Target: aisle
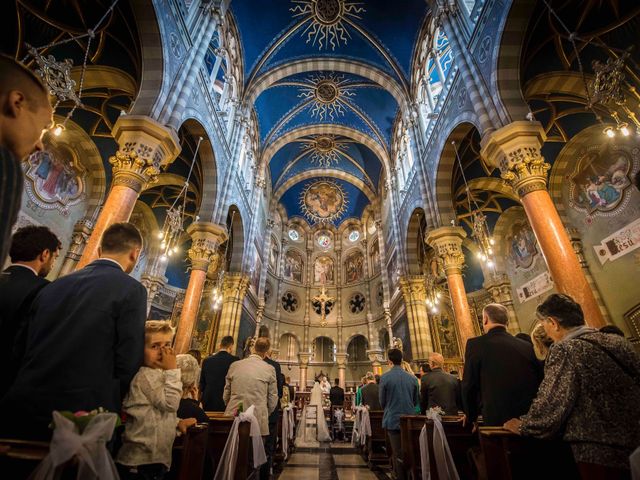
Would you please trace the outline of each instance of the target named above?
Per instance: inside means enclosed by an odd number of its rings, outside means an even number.
[[[298,448],[294,454],[290,457],[282,473],[275,480],[389,480],[387,476],[377,468],[375,472],[370,470],[363,459],[350,444],[337,442],[322,444],[320,448]]]

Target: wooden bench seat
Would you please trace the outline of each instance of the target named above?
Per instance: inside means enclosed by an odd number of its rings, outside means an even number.
[[[189,428],[185,434],[175,439],[172,452],[172,462],[171,469],[166,478],[169,480],[184,480],[199,479],[203,477],[205,462],[207,455],[208,424],[198,424]]]
[[[366,457],[369,465],[376,465],[387,464],[389,461],[386,445],[386,433],[382,426],[383,411],[369,410],[369,416],[371,428],[371,434],[366,440]]]

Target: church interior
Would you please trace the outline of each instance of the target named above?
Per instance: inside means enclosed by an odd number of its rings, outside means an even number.
[[[319,377],[337,381],[351,400],[367,371],[379,376],[389,370],[387,350],[398,347],[415,373],[434,351],[444,358],[443,370],[463,377],[466,341],[483,334],[483,307],[496,302],[508,309],[508,332],[531,334],[538,323],[536,308],[550,293],[568,294],[581,305],[588,327],[614,326],[640,351],[640,289],[632,286],[640,270],[640,195],[635,179],[640,169],[640,6],[633,1],[531,0],[64,0],[17,0],[1,3],[2,51],[42,76],[50,92],[55,128],[45,138],[45,148],[23,161],[24,189],[17,227],[46,225],[62,242],[61,254],[47,278],[53,282],[95,261],[102,233],[114,222],[131,221],[141,232],[145,243],[132,275],[146,288],[148,320],[169,320],[176,330],[174,348],[178,354],[197,349],[204,358],[216,352],[223,337],[233,336],[238,357],[261,328],[271,340],[271,355],[303,400]],[[332,457],[331,478],[392,478],[371,454],[364,462],[350,452]],[[324,465],[332,449],[295,453],[278,478],[313,477],[309,465]]]

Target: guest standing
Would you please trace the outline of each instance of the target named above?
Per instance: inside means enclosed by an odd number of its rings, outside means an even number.
[[[415,413],[415,405],[420,403],[416,377],[404,371],[402,367],[402,352],[398,349],[391,349],[388,353],[388,363],[392,368],[381,376],[379,388],[380,405],[384,409],[382,426],[386,429],[391,444],[395,474],[398,480],[404,480],[406,476],[402,460],[403,456],[401,447],[400,430],[400,415],[411,415]]]
[[[0,252],[0,268],[3,267],[10,246],[11,230],[17,219],[21,205],[23,186],[23,176],[21,162],[33,152],[43,150],[42,138],[44,133],[52,124],[52,108],[49,102],[48,93],[41,81],[32,71],[8,56],[0,55],[0,180]]]
[[[270,474],[273,464],[273,458],[277,441],[277,436],[278,432],[277,427],[279,418],[281,413],[280,400],[283,395],[283,388],[284,380],[281,371],[281,366],[278,362],[270,358],[271,354],[270,347],[264,358],[265,362],[273,367],[276,373],[278,400],[276,407],[269,415],[269,435],[265,444],[265,449],[267,457],[267,462],[261,467],[261,478],[267,479]],[[261,328],[261,332],[268,341],[268,330]]]
[[[486,334],[468,340],[465,353],[465,367],[462,385],[462,397],[467,422],[475,422],[478,416],[481,403],[482,407],[483,422],[485,426],[502,426],[506,420],[527,412],[535,396],[542,377],[542,368],[534,353],[532,344],[516,338],[506,331],[508,320],[507,308],[499,304],[489,304],[483,310],[483,324]]]
[[[331,389],[329,394],[331,405],[334,405],[344,407],[344,397],[345,399],[344,389],[339,386],[339,380],[337,377],[334,381],[334,385]]]
[[[48,437],[52,434],[48,427],[53,410],[89,411],[101,407],[111,411],[119,411],[122,399],[129,390],[129,384],[142,363],[144,348],[144,329],[147,310],[147,293],[143,285],[128,274],[133,270],[142,248],[142,238],[137,228],[131,223],[116,223],[107,228],[102,236],[99,252],[100,258],[78,271],[61,278],[42,289],[34,302],[28,319],[25,354],[15,382],[0,404],[0,426],[3,436],[16,435],[23,437]]]
[[[457,415],[461,407],[461,392],[460,381],[456,378],[443,370],[444,364],[444,357],[439,353],[433,352],[429,354],[428,364],[429,362],[430,373],[421,378],[421,413],[425,414],[428,409],[438,406],[444,411],[446,415]]]
[[[374,374],[372,372],[368,372],[365,376],[365,384],[362,388],[361,393],[362,400],[362,404],[369,407],[371,411],[372,410],[382,410],[379,399],[379,385],[376,383]]]
[[[10,251],[11,265],[2,272],[2,278],[0,282],[0,364],[4,366],[0,371],[0,399],[4,395],[13,381],[19,365],[13,357],[14,349],[18,355],[23,349],[24,333],[19,340],[16,335],[26,320],[27,314],[35,297],[40,290],[49,283],[45,278],[51,270],[54,263],[58,256],[61,244],[57,236],[46,227],[42,226],[26,226],[17,230],[13,236]],[[15,349],[16,342],[20,343]]]
[[[234,340],[232,336],[224,336],[220,343],[218,352],[214,355],[210,356],[203,361],[200,382],[200,390],[202,394],[202,400],[203,406],[206,411],[215,411],[220,412],[225,410],[225,403],[223,397],[226,376],[232,363],[240,359],[230,353],[234,350]]]
[[[546,361],[544,379],[530,409],[518,419],[509,420],[504,427],[516,433],[539,438],[561,438],[570,444],[576,461],[580,470],[594,475],[605,467],[619,469],[618,473],[608,472],[608,479],[629,477],[629,456],[640,444],[640,359],[630,343],[620,336],[603,333],[586,326],[582,309],[570,296],[552,293],[537,309],[537,314],[547,334],[554,342]]]
[[[201,372],[197,359],[189,353],[185,354],[180,354],[176,356],[176,365],[179,370],[182,383],[182,397],[177,412],[177,417],[181,419],[191,418],[195,418],[198,423],[208,423],[208,418],[204,410],[202,409],[198,400],[199,396],[199,380]]]

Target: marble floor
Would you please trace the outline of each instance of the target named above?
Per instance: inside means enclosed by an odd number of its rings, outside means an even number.
[[[361,455],[348,443],[335,442],[320,444],[320,448],[298,448],[289,458],[282,472],[276,476],[276,480],[390,480],[386,473],[379,469],[370,470]]]

